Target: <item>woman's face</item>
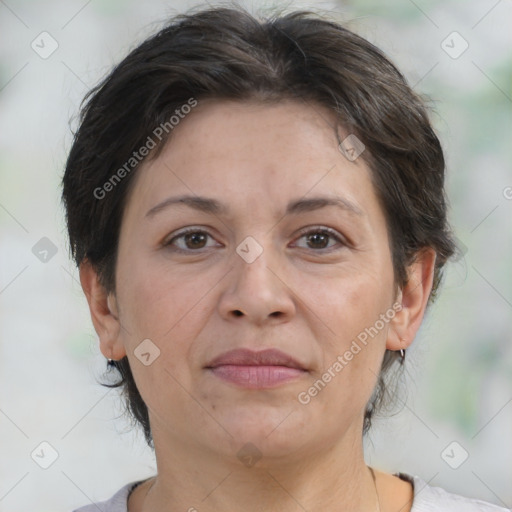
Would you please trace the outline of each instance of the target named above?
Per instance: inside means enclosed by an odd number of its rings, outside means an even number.
[[[139,391],[149,408],[154,438],[160,442],[234,457],[247,442],[268,457],[330,448],[348,432],[361,432],[364,410],[374,388],[396,309],[392,262],[384,215],[371,183],[369,169],[361,158],[347,159],[340,150],[333,130],[334,116],[321,107],[292,102],[267,105],[252,103],[202,101],[173,131],[172,138],[158,158],[139,169],[122,221],[116,272],[117,294],[109,301],[121,324],[115,343],[117,358],[127,354]],[[295,361],[233,358],[215,365],[212,360],[237,348],[254,352],[277,349]],[[182,202],[165,202],[186,195]]]

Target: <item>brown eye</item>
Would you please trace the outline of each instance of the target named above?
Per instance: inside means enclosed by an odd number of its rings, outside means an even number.
[[[206,249],[214,246],[215,244],[208,245],[209,239],[213,242],[213,239],[209,233],[205,231],[193,228],[177,234],[168,241],[163,244],[164,246],[169,248],[178,252],[199,252],[200,249]]]
[[[326,228],[320,229],[311,229],[304,232],[298,240],[304,239],[306,241],[306,245],[298,245],[299,247],[309,249],[320,250],[333,248],[337,245],[345,246],[345,244],[341,236],[334,231]]]
[[[329,241],[330,235],[323,232],[318,232],[307,236],[308,244],[310,244],[310,247],[318,249],[322,249],[327,247]]]
[[[201,248],[205,246],[207,238],[206,234],[202,232],[195,232],[184,235],[184,241],[187,248],[194,249]]]

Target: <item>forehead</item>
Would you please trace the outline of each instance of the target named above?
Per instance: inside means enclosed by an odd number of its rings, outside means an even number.
[[[132,188],[138,190],[128,202],[130,209],[147,209],[155,205],[171,193],[222,197],[241,208],[254,207],[266,200],[279,203],[311,193],[331,192],[335,190],[354,203],[361,203],[364,209],[365,195],[372,194],[369,170],[362,157],[350,162],[339,149],[339,140],[347,136],[337,126],[335,114],[322,106],[305,102],[285,101],[270,104],[266,103],[204,100],[175,126],[166,145],[156,158],[143,164],[137,171]]]

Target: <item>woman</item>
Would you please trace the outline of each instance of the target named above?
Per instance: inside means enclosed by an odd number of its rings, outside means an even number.
[[[158,472],[153,478],[128,484],[100,507],[109,512],[186,511],[440,511],[505,510],[483,502],[455,496],[406,474],[390,475],[365,465],[362,440],[387,392],[387,375],[401,365],[440,283],[442,268],[455,249],[446,218],[443,153],[423,106],[395,67],[370,43],[337,24],[302,12],[260,21],[240,9],[214,8],[179,17],[130,53],[88,97],[62,179],[71,247],[101,347],[110,367],[117,370],[130,411],[143,428],[148,443],[155,451]],[[98,503],[77,509],[82,512],[97,510]]]

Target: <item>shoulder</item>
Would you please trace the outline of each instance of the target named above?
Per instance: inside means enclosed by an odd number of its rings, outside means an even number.
[[[105,501],[89,504],[74,510],[73,512],[98,512],[99,509],[103,512],[127,512],[127,507],[128,497],[130,493],[136,486],[143,481],[136,481],[125,485],[120,489],[109,499]]]
[[[511,510],[479,500],[462,497],[462,496],[450,493],[439,487],[434,487],[429,485],[419,477],[415,476],[414,477],[401,473],[399,478],[412,482],[414,489],[414,498],[411,512],[511,512]]]

